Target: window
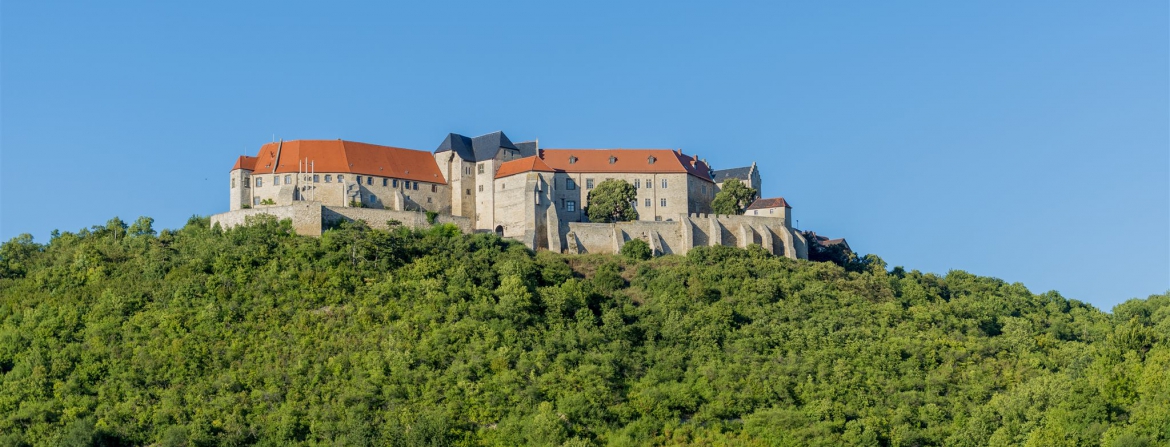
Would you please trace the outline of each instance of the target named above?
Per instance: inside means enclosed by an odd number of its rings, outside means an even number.
[[[356,183],[360,185],[362,181],[362,176],[356,176]]]
[[[262,177],[257,177],[256,180],[255,185],[256,183],[256,187],[262,187],[263,182],[262,181]]]
[[[776,209],[769,209],[769,214],[773,214],[775,210]]]
[[[657,159],[653,156],[649,156],[648,159],[648,164],[654,164],[654,163],[656,160]]]
[[[431,192],[437,192],[437,185],[432,184],[431,187]]]
[[[501,186],[501,190],[503,190],[505,187],[505,185],[502,181],[500,185]]]
[[[566,211],[573,212],[576,210],[576,202],[572,200],[568,200],[570,201],[566,201]]]
[[[646,178],[645,184],[647,189],[652,189],[652,180],[648,178],[647,180]]]
[[[575,163],[578,159],[578,158],[574,156],[570,156],[569,159],[569,163],[571,164],[575,164]]]
[[[471,195],[471,189],[466,189],[466,195]]]
[[[233,178],[231,180],[231,187],[232,189],[236,188],[236,180],[237,179]]]
[[[431,197],[427,197],[427,203],[432,203],[432,199]]]
[[[667,205],[667,199],[665,198],[661,198],[660,201],[660,206],[662,207],[666,207]]]
[[[635,179],[634,185],[635,189],[637,189],[641,188],[641,180],[639,179]]]
[[[278,176],[274,176],[273,179],[273,186],[280,185],[280,177]]]
[[[479,185],[478,187],[478,191],[483,193],[484,189],[483,185]]]
[[[759,215],[758,210],[753,210],[754,215],[758,215],[758,213]]]
[[[566,189],[569,190],[574,190],[576,189],[576,185],[574,180],[570,178],[566,178]]]
[[[593,189],[594,187],[594,183],[593,179],[589,178],[590,179],[586,179],[586,188],[589,189]]]
[[[705,185],[701,185],[701,193],[706,194],[707,190]]]
[[[614,156],[612,154],[609,158],[609,164],[615,164],[617,160],[618,159]]]
[[[373,203],[374,202],[378,199],[376,197],[374,194],[370,194],[368,198],[369,202]]]
[[[260,198],[258,197],[254,197],[253,200],[253,205],[255,206],[259,206],[260,204]]]
[[[396,179],[395,178],[392,182],[392,187],[397,188],[398,186],[398,180]]]
[[[477,165],[477,170],[479,174],[483,174],[484,172],[484,165],[485,164],[481,163]]]
[[[647,198],[645,200],[645,207],[651,207],[651,199]]]
[[[325,177],[325,182],[328,183],[332,182],[332,175],[326,174]]]
[[[367,177],[367,185],[372,185],[372,183],[373,177]]]
[[[291,175],[285,175],[284,178],[284,183],[287,184],[292,184],[292,180]]]
[[[312,176],[312,181],[315,183],[320,182],[319,175],[315,174],[313,175]]]
[[[664,189],[668,188],[667,187],[667,179],[663,178],[661,182],[661,187]]]
[[[413,188],[414,190],[418,190],[419,188],[419,182],[414,182],[413,184]]]
[[[337,176],[337,180],[338,182],[342,182],[344,180],[344,176],[340,174],[338,175]]]
[[[245,177],[241,180],[243,180],[243,187],[246,188],[250,187],[250,179],[247,177]]]
[[[384,178],[382,180],[382,186],[384,187],[388,186],[388,179]]]

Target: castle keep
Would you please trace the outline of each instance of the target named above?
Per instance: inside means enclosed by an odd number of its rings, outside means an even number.
[[[437,221],[454,224],[466,232],[485,231],[521,241],[530,248],[575,253],[615,253],[628,239],[644,239],[658,254],[685,253],[696,245],[760,245],[773,254],[807,259],[806,241],[791,226],[791,208],[783,198],[759,199],[744,216],[711,215],[711,203],[724,181],[735,177],[759,191],[761,179],[757,166],[716,171],[697,156],[670,149],[573,149],[541,148],[536,140],[514,143],[500,131],[472,138],[452,133],[432,152],[337,140],[302,140],[265,143],[255,156],[239,156],[230,172],[230,211],[212,216],[212,224],[228,227],[245,223],[248,216],[264,213],[291,220],[299,234],[317,235],[331,223],[341,220],[361,220],[374,227],[384,227],[391,219],[413,227],[429,225],[424,212],[437,213]],[[590,223],[585,213],[590,189],[608,179],[625,180],[636,188],[637,222]]]

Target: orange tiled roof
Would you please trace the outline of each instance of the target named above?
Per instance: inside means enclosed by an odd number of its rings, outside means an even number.
[[[239,156],[236,162],[233,166],[231,170],[243,169],[247,170],[254,171],[255,165],[258,158],[249,156]]]
[[[533,171],[546,172],[556,172],[539,158],[535,156],[531,156],[509,161],[501,164],[496,173],[495,178],[501,178],[521,173]]]
[[[688,173],[711,183],[710,169],[704,162],[675,150],[665,149],[541,149],[538,155],[546,164],[557,172],[606,173]]]
[[[280,143],[269,143],[262,146],[254,164],[254,174],[283,173],[297,173],[299,161],[306,159],[313,163],[315,171],[321,173],[350,173],[442,184],[446,182],[430,152],[339,140],[294,140]],[[278,147],[280,153],[277,161]]]
[[[781,207],[788,208],[792,208],[783,197],[779,198],[757,199],[745,209],[749,210],[758,209],[776,208]]]

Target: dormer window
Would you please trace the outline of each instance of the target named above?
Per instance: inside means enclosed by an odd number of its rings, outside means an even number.
[[[648,164],[654,164],[657,158],[652,155],[648,157]]]
[[[575,162],[579,159],[578,158],[574,156],[570,156],[569,159],[569,163],[572,164],[577,163]]]
[[[614,156],[612,154],[609,158],[609,164],[614,164],[617,160],[618,159]]]

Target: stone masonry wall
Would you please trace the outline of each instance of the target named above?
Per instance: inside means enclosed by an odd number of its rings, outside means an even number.
[[[625,242],[637,238],[647,241],[657,254],[686,254],[692,247],[722,245],[740,247],[759,245],[775,255],[807,260],[807,244],[798,233],[786,226],[784,218],[695,214],[681,215],[677,220],[656,222],[638,221],[607,224],[570,222],[566,224],[565,251],[569,253],[617,253]]]
[[[388,210],[368,208],[324,206],[316,202],[299,202],[291,205],[279,206],[264,206],[248,209],[243,209],[217,214],[210,217],[211,225],[219,225],[224,229],[246,224],[250,217],[263,214],[271,215],[280,220],[288,219],[292,221],[293,227],[298,234],[312,236],[319,236],[324,228],[343,220],[355,221],[359,220],[364,221],[372,228],[387,229],[389,220],[397,220],[405,226],[413,228],[426,228],[432,226],[427,222],[425,213],[420,212]],[[441,214],[436,217],[436,223],[448,223],[456,225],[462,232],[472,233],[471,220],[464,217]]]
[[[254,216],[265,214],[273,216],[280,220],[288,219],[292,221],[294,230],[299,234],[313,236],[320,235],[322,230],[322,207],[317,203],[298,203],[293,205],[281,206],[264,206],[248,209],[240,209],[210,216],[210,222],[212,226],[218,225],[225,229],[246,224],[248,219]]]

